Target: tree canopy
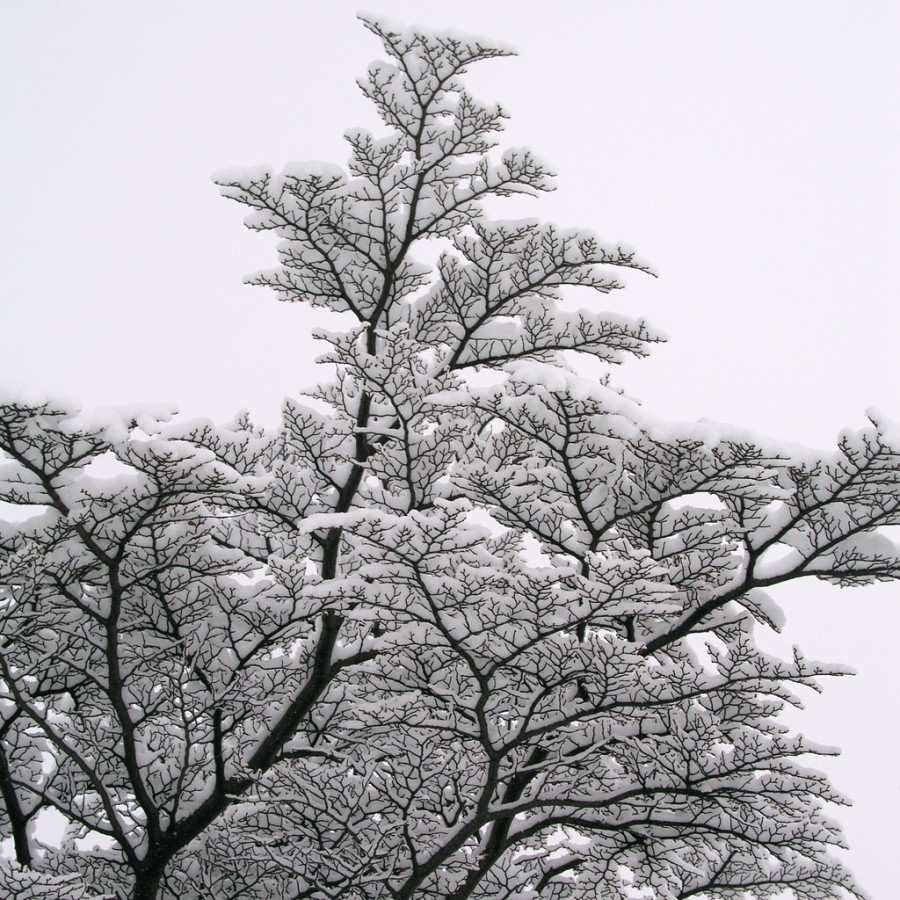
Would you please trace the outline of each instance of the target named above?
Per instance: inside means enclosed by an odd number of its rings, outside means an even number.
[[[246,225],[278,236],[278,267],[252,277],[287,300],[341,312],[342,329],[320,334],[335,373],[315,394],[285,401],[281,427],[260,430],[243,415],[226,426],[139,409],[103,418],[12,393],[0,397],[0,500],[22,511],[0,524],[0,827],[17,855],[0,872],[23,896],[382,898],[777,897],[788,891],[801,900],[864,896],[828,850],[842,841],[822,804],[843,801],[808,759],[835,752],[790,733],[777,717],[797,691],[845,670],[804,658],[778,659],[758,649],[754,628],[779,628],[782,615],[764,589],[805,576],[850,585],[897,578],[900,560],[884,529],[900,523],[900,434],[885,422],[844,434],[831,456],[777,446],[724,426],[672,424],[657,420],[605,379],[589,378],[578,363],[587,354],[611,366],[660,340],[646,322],[597,309],[597,299],[653,272],[635,253],[588,232],[530,220],[492,220],[495,199],[552,189],[549,167],[527,149],[494,150],[505,112],[470,95],[462,79],[472,64],[510,54],[509,49],[458,35],[405,31],[364,18],[386,49],[359,84],[386,126],[383,134],[351,129],[347,170],[316,163],[218,173],[220,192],[250,209]],[[32,824],[48,808],[69,823],[60,848],[39,846]],[[440,253],[433,267],[415,258],[425,241]]]

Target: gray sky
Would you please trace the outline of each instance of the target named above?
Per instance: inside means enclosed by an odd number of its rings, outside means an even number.
[[[651,359],[625,364],[617,380],[662,418],[725,420],[780,438],[827,449],[843,426],[862,425],[868,406],[900,421],[899,272],[892,260],[900,238],[900,5],[871,0],[557,2],[458,0],[448,4],[383,0],[378,10],[398,21],[483,34],[518,47],[520,57],[474,66],[468,83],[477,96],[502,102],[512,116],[504,143],[530,146],[559,171],[558,191],[539,202],[497,208],[504,217],[527,215],[594,228],[603,238],[632,245],[658,269],[659,279],[632,276],[628,291],[598,301],[606,308],[645,316],[671,338]],[[224,419],[245,406],[263,423],[275,420],[281,398],[316,380],[308,311],[241,284],[244,274],[274,264],[273,240],[243,230],[241,209],[219,198],[208,176],[221,167],[313,159],[344,163],[346,127],[376,124],[353,82],[378,53],[377,42],[355,22],[356,3],[302,0],[57,2],[0,6],[2,306],[0,382],[33,386],[89,406],[169,399],[189,413]],[[900,630],[900,587],[842,591],[811,584],[778,593],[788,613],[787,645],[796,641],[813,657],[850,663],[860,676],[831,683],[798,723],[812,739],[844,747],[846,756],[826,767],[857,807],[835,813],[846,825],[852,869],[876,897],[900,883],[900,785],[896,635]]]

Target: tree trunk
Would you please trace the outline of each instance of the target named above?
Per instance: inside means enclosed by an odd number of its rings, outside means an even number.
[[[30,868],[32,864],[32,858],[30,844],[27,833],[27,828],[29,817],[23,811],[16,793],[6,756],[2,746],[0,746],[0,794],[3,798],[13,837],[16,860],[23,868]]]
[[[136,873],[134,886],[128,900],[157,900],[166,862],[151,863],[149,866]]]

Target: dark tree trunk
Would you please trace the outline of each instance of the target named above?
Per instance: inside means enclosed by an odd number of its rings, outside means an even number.
[[[30,816],[24,813],[21,806],[13,784],[8,762],[4,749],[0,744],[0,794],[5,805],[13,836],[16,860],[21,867],[30,868],[32,863],[30,844],[27,834],[27,827]]]
[[[165,867],[167,862],[160,861],[155,864],[151,863],[136,874],[134,886],[128,900],[157,900]]]

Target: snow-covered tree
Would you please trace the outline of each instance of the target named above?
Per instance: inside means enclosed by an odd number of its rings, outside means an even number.
[[[781,614],[764,589],[808,575],[847,585],[897,578],[900,558],[882,528],[900,523],[900,434],[880,422],[844,436],[828,458],[767,444],[725,427],[667,425],[579,365],[586,354],[610,365],[659,339],[644,322],[596,310],[592,296],[619,290],[621,272],[651,273],[635,255],[592,234],[530,220],[492,221],[486,201],[551,189],[551,173],[529,150],[493,150],[505,113],[474,98],[460,80],[470,66],[510,51],[458,35],[400,31],[367,19],[389,59],[372,65],[360,85],[387,127],[380,135],[352,129],[348,171],[316,163],[218,174],[222,194],[251,208],[248,226],[280,236],[279,267],[254,277],[284,299],[342,312],[343,330],[322,334],[335,375],[309,396],[285,402],[282,427],[266,433],[241,416],[228,428],[137,409],[100,419],[35,398],[0,397],[0,500],[22,509],[0,529],[0,827],[16,857],[0,873],[23,896],[373,898],[794,897],[812,900],[863,895],[828,851],[841,840],[822,804],[842,801],[808,759],[834,752],[788,733],[777,716],[800,688],[843,670],[804,659],[777,660],[756,647],[754,627],[778,628]],[[33,825],[49,809],[69,823],[60,848],[41,845]],[[434,268],[415,259],[426,240],[440,253]]]

